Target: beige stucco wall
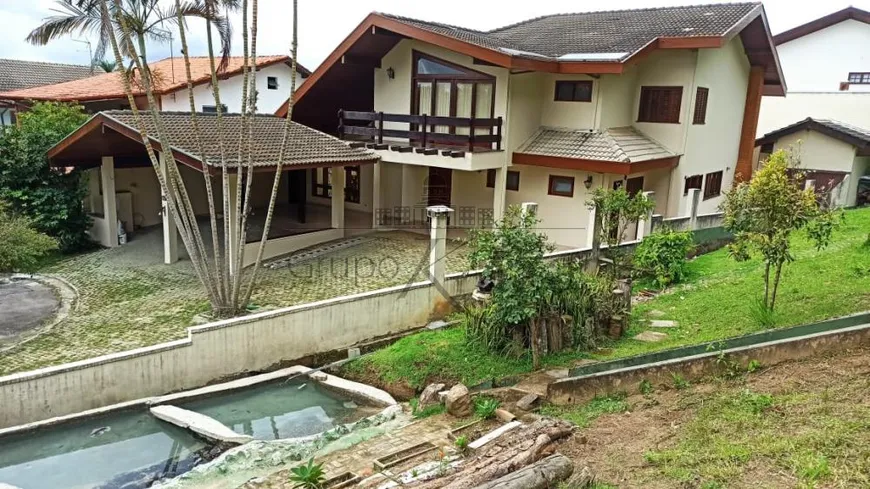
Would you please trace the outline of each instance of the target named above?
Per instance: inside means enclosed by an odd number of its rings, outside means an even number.
[[[697,52],[697,66],[693,84],[688,86],[690,100],[684,109],[687,132],[684,154],[674,172],[668,215],[678,215],[678,211],[685,208],[683,190],[686,177],[723,170],[722,193],[731,187],[738,154],[750,67],[739,37],[737,37],[720,49],[702,49]],[[705,125],[692,124],[697,86],[709,88]],[[722,196],[700,201],[699,214],[716,212],[723,199]]]
[[[541,100],[545,93],[544,74],[538,73],[524,73],[511,75],[510,79],[506,138],[504,146],[509,160],[512,153],[533,134],[540,127],[542,115],[542,105]]]
[[[578,129],[589,129],[595,127],[596,111],[598,105],[600,83],[592,77],[585,75],[570,75],[552,74],[548,73],[541,77],[542,87],[539,103],[541,104],[541,126],[566,127]],[[592,93],[592,98],[590,102],[560,101],[554,101],[555,83],[559,80],[585,80],[593,82]]]
[[[134,223],[137,227],[145,227],[162,223],[161,210],[162,205],[160,187],[154,169],[150,167],[142,168],[115,169],[115,182],[116,192],[130,192],[132,196],[133,217]]]
[[[599,99],[600,107],[597,126],[602,129],[630,126],[636,119],[636,100],[639,96],[640,89],[638,84],[638,66],[628,66],[623,74],[617,75],[602,75],[599,81],[600,88],[599,93]]]
[[[851,206],[855,204],[856,199],[858,178],[863,175],[865,170],[866,158],[856,158],[856,151],[854,146],[826,135],[813,131],[808,130],[784,136],[774,143],[774,150],[784,149],[794,151],[799,158],[801,168],[808,170],[817,170],[841,172],[848,172],[849,176],[844,183],[843,187],[835,196],[837,205]]]
[[[690,104],[693,93],[693,80],[697,53],[691,50],[668,50],[654,52],[638,66],[636,87],[631,115],[635,122],[638,112],[641,86],[683,86],[680,123],[650,123],[634,122],[635,126],[641,131],[659,142],[672,151],[679,153],[683,152],[685,135],[687,123],[691,122]]]

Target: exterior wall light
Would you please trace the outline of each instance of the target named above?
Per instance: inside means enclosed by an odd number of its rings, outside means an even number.
[[[592,175],[588,175],[584,182],[583,182],[586,189],[591,189],[593,183],[593,179]]]
[[[386,71],[387,77],[392,80],[393,79],[395,78],[395,72],[393,68],[391,67],[389,67]]]

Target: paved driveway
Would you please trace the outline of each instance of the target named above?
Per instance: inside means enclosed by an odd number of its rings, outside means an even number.
[[[59,301],[51,288],[34,280],[16,280],[7,282],[0,282],[0,345],[13,343],[21,334],[38,327],[45,321],[53,316],[59,305]]]

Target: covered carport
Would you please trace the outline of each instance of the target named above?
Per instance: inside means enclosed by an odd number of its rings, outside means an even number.
[[[47,152],[51,163],[55,167],[73,167],[87,170],[89,194],[84,204],[92,214],[94,223],[91,233],[94,240],[107,247],[119,246],[118,235],[142,227],[163,225],[164,263],[172,263],[178,260],[177,227],[167,207],[132,111],[105,111],[98,113]],[[375,163],[379,159],[371,150],[352,148],[341,140],[297,123],[290,125],[284,157],[278,201],[264,256],[268,258],[343,237],[347,228],[344,201],[345,171],[331,171],[331,205],[323,210],[306,204],[306,177],[311,169],[357,166]],[[197,114],[199,137],[194,129],[190,113],[161,113],[170,148],[164,151],[157,137],[156,127],[148,113],[142,114],[151,143],[159,157],[158,171],[167,171],[162,163],[170,154],[176,161],[196,215],[208,216],[209,210],[204,176],[210,177],[215,193],[216,213],[222,213],[222,172],[225,167],[231,188],[230,216],[216,215],[220,221],[226,217],[237,223],[238,216],[234,215],[236,181],[244,176],[248,153],[239,151],[239,136],[242,132],[242,117],[238,114],[224,114],[220,123],[214,114]],[[285,119],[259,115],[251,118],[252,134],[250,157],[254,167],[247,241],[244,264],[252,262],[262,230],[285,130]],[[200,154],[200,139],[205,154]]]

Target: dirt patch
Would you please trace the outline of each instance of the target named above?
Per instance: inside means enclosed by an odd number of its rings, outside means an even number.
[[[824,487],[865,487],[870,478],[870,449],[867,445],[868,414],[870,410],[870,349],[859,349],[833,356],[785,363],[734,380],[711,379],[682,390],[660,390],[645,396],[634,394],[625,399],[630,407],[628,412],[602,415],[559,447],[560,452],[570,457],[580,466],[588,465],[599,481],[617,485],[621,488],[684,488],[755,487],[788,488],[801,486]],[[759,439],[742,453],[738,442],[715,444],[717,434],[728,437],[731,429]],[[697,454],[692,454],[693,443],[709,438],[710,444],[697,444]],[[727,463],[721,463],[722,452],[733,450]]]

